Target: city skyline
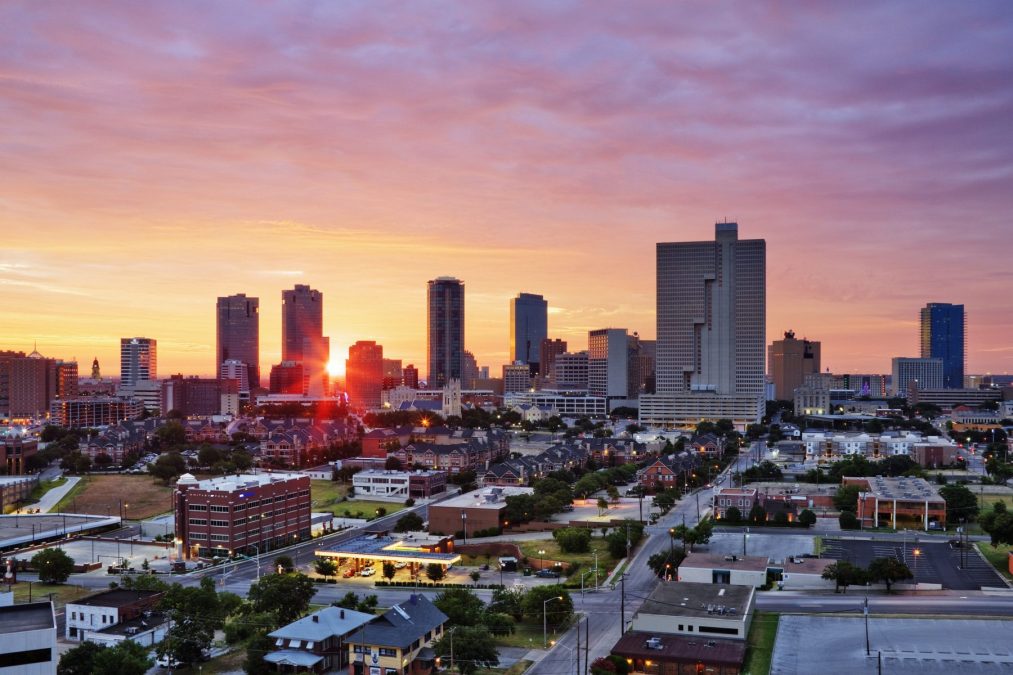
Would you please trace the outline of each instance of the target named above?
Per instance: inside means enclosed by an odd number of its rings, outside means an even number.
[[[107,375],[116,375],[119,338],[141,334],[158,340],[160,372],[211,375],[215,364],[215,297],[241,292],[261,299],[261,379],[281,360],[279,291],[306,283],[329,298],[322,332],[341,357],[356,340],[377,340],[389,355],[426,367],[425,281],[449,274],[468,284],[467,349],[495,372],[508,361],[509,299],[526,289],[549,300],[549,334],[583,350],[588,330],[617,326],[655,338],[653,254],[656,242],[708,240],[714,223],[732,219],[768,244],[766,344],[788,330],[822,341],[824,370],[888,373],[891,357],[919,355],[919,308],[930,302],[962,304],[968,309],[967,373],[1013,372],[1011,270],[995,258],[1008,237],[1011,108],[1011,6],[987,2],[914,12],[903,2],[858,8],[815,4],[783,12],[759,5],[672,12],[663,7],[455,7],[454,23],[439,8],[413,7],[390,23],[379,6],[202,7],[199,20],[188,4],[53,7],[11,2],[0,10],[11,37],[0,51],[0,123],[17,142],[0,147],[3,315],[0,346],[86,363],[97,355]]]

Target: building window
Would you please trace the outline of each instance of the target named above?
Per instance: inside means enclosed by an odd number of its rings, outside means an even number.
[[[210,522],[211,526],[220,527],[228,527],[230,522],[223,520],[211,520]]]
[[[380,647],[379,652],[380,656],[395,657],[397,656],[397,650],[388,648]]]
[[[189,525],[194,526],[203,526],[207,525],[207,519],[200,519],[190,518],[189,521]]]
[[[187,507],[192,511],[207,511],[207,505],[201,504],[191,504]]]

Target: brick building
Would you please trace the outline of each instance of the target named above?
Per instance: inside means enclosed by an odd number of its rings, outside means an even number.
[[[308,476],[296,474],[263,473],[220,477],[199,481],[190,474],[181,476],[173,493],[177,539],[181,539],[185,558],[224,556],[241,551],[247,554],[263,553],[310,537],[310,480]]]
[[[463,531],[470,533],[481,530],[500,529],[507,525],[502,513],[506,506],[505,499],[510,496],[533,493],[533,489],[521,487],[494,487],[462,495],[428,506],[429,533],[448,535]]]

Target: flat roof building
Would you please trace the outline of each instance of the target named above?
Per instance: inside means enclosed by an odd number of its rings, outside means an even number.
[[[940,496],[936,486],[921,478],[901,477],[878,477],[842,477],[842,485],[857,485],[862,491],[859,496],[857,516],[864,526],[878,527],[882,524],[896,529],[898,521],[917,524],[922,529],[928,529],[930,523],[936,522],[945,528],[946,518],[946,501]]]
[[[428,506],[429,532],[433,534],[449,535],[461,532],[465,541],[468,533],[483,530],[501,529],[509,524],[503,518],[506,497],[524,494],[533,494],[533,488],[508,486],[499,486],[474,491]]]
[[[52,602],[46,601],[0,606],[0,675],[55,675],[58,658],[55,614]]]

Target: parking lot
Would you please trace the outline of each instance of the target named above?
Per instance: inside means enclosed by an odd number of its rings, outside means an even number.
[[[824,539],[823,556],[847,561],[865,568],[874,558],[893,557],[905,562],[915,576],[914,581],[920,583],[941,584],[943,588],[954,590],[979,590],[983,587],[1007,588],[1006,583],[998,573],[972,549],[967,550],[964,556],[965,565],[962,570],[961,550],[946,543],[917,542],[913,537],[906,541]]]

